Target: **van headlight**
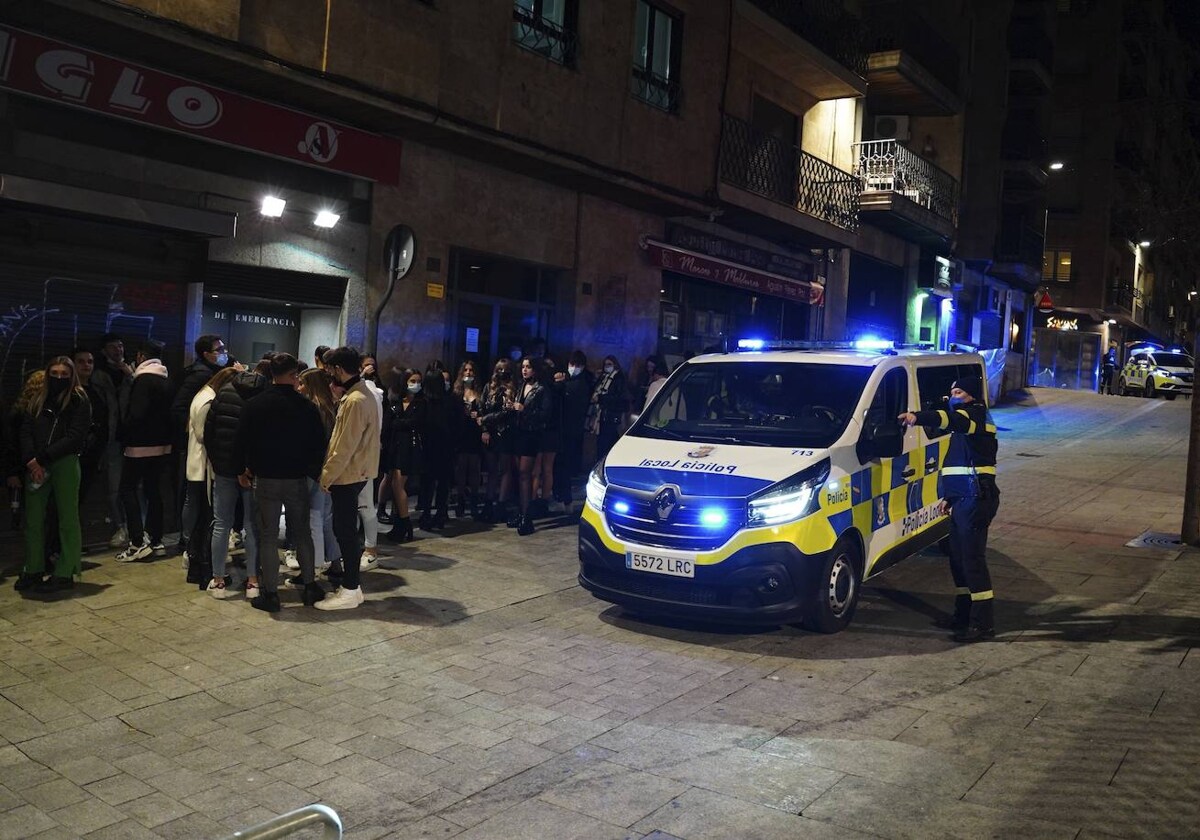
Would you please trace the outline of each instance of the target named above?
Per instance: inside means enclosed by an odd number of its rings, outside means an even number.
[[[601,460],[590,473],[586,484],[585,495],[587,504],[598,512],[602,512],[607,485],[606,479],[604,475],[604,460]]]
[[[819,506],[819,493],[830,473],[830,460],[826,459],[783,481],[748,502],[747,522],[750,527],[777,525],[797,520],[814,512]]]

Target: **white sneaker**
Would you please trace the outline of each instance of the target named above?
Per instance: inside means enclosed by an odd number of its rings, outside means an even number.
[[[218,583],[218,580],[211,580],[206,590],[213,598],[223,600],[236,597],[237,592],[229,587],[223,582]]]
[[[251,585],[247,584],[245,588],[245,596],[247,600],[252,600],[260,595],[260,587],[256,585]]]
[[[335,592],[328,595],[322,600],[314,604],[315,608],[323,610],[340,610],[353,609],[363,603],[363,597],[361,587],[354,589],[347,589],[340,586]]]
[[[239,532],[230,530],[228,541],[228,549],[231,553],[242,549],[243,545],[243,541],[242,536]]]
[[[181,554],[181,565],[182,569],[186,571],[189,566],[189,552],[185,550]]]
[[[110,547],[115,548],[120,548],[128,544],[128,536],[126,528],[122,526],[111,536],[109,543]]]
[[[160,541],[150,546],[153,553],[157,556],[164,556],[166,552],[166,548],[164,544]]]
[[[143,559],[150,556],[153,551],[149,544],[135,546],[131,544],[126,549],[115,556],[116,562],[131,562]]]
[[[296,570],[300,568],[296,551],[292,549],[288,549],[284,551],[284,562],[288,569]]]
[[[361,556],[360,561],[360,571],[370,571],[376,569],[379,564],[379,559],[377,554],[374,554],[364,551]]]

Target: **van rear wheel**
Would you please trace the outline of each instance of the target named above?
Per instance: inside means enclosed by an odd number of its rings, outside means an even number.
[[[825,559],[813,580],[806,617],[801,623],[805,629],[822,633],[836,633],[848,627],[856,609],[861,583],[861,556],[856,542],[851,538],[841,538]]]

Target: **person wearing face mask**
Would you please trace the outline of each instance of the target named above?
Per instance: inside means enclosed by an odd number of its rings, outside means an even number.
[[[423,448],[419,500],[421,515],[417,526],[424,530],[441,530],[448,520],[448,501],[450,485],[453,481],[456,461],[454,427],[457,417],[458,407],[449,394],[450,386],[449,375],[441,361],[433,361],[427,368],[423,379],[427,403],[428,421],[422,440]]]
[[[45,369],[44,381],[26,409],[27,414],[19,428],[19,457],[25,472],[25,564],[14,586],[19,591],[55,592],[73,587],[75,576],[81,573],[82,535],[79,516],[80,460],[91,424],[91,409],[89,401],[77,378],[74,364],[69,356],[52,358]],[[52,494],[58,512],[59,556],[51,577],[45,579],[45,520],[47,508]]]
[[[586,355],[577,348],[570,356],[566,373],[555,374],[555,385],[559,392],[560,424],[562,439],[562,450],[555,463],[554,493],[564,512],[571,513],[572,497],[571,482],[583,469],[583,449],[588,408],[594,385],[594,377],[587,367]]]
[[[519,481],[519,513],[507,523],[509,527],[515,527],[520,536],[532,534],[534,530],[530,509],[532,498],[534,465],[546,431],[552,421],[553,404],[547,380],[547,369],[537,360],[528,357],[523,359],[519,368],[521,377],[516,389],[512,406],[508,411],[510,424],[515,426],[513,449],[517,461]]]
[[[221,336],[214,334],[206,334],[197,338],[194,344],[195,357],[192,363],[183,370],[171,407],[171,414],[174,431],[173,450],[177,455],[179,462],[177,489],[177,512],[181,516],[180,549],[186,552],[186,543],[200,506],[200,501],[195,497],[195,487],[187,485],[186,474],[187,445],[190,411],[192,400],[217,372],[229,365],[229,354],[225,343]]]
[[[487,477],[486,499],[481,515],[482,522],[505,521],[504,508],[511,488],[512,433],[507,422],[506,408],[512,401],[514,390],[507,358],[502,358],[495,363],[491,380],[484,386],[480,402],[480,415],[476,421],[480,431]]]
[[[356,349],[344,346],[330,351],[323,357],[327,372],[344,388],[319,480],[322,489],[330,493],[333,511],[333,528],[342,554],[343,570],[342,584],[335,592],[316,604],[317,609],[328,610],[353,609],[365,602],[360,583],[361,556],[358,541],[358,500],[364,484],[373,479],[379,466],[381,431],[376,401],[369,388],[360,381],[361,357]]]
[[[995,426],[984,402],[983,382],[979,376],[960,377],[951,387],[947,409],[902,413],[898,419],[906,426],[918,425],[950,431],[949,447],[941,471],[939,494],[943,500],[941,513],[950,515],[950,565],[956,588],[955,608],[952,618],[938,625],[954,631],[954,640],[965,643],[994,638],[994,595],[986,559],[988,528],[998,509],[1000,495],[996,483],[996,458],[998,446]]]
[[[482,384],[478,380],[475,360],[469,359],[461,365],[453,387],[453,405],[458,409],[454,413],[457,457],[455,482],[457,490],[456,517],[462,519],[469,509],[474,517],[479,517],[478,502],[483,448],[482,431],[477,421],[482,415]]]
[[[629,404],[626,379],[616,358],[610,354],[603,361],[602,373],[591,396],[590,430],[597,435],[597,461],[604,458],[620,436]]]
[[[390,484],[394,502],[393,527],[384,537],[392,542],[402,543],[413,540],[413,528],[410,518],[407,484],[410,478],[421,472],[423,451],[422,441],[428,425],[428,404],[423,391],[423,376],[418,370],[404,370],[399,379],[402,389],[399,399],[390,406],[387,441]]]

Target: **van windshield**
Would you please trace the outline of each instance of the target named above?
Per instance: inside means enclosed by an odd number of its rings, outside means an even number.
[[[637,437],[768,446],[798,446],[827,449],[843,432],[872,372],[872,367],[791,362],[731,362],[688,365],[669,380],[628,433]]]
[[[1153,358],[1156,365],[1162,367],[1169,367],[1192,368],[1194,365],[1193,359],[1187,355],[1174,353],[1156,353]]]

